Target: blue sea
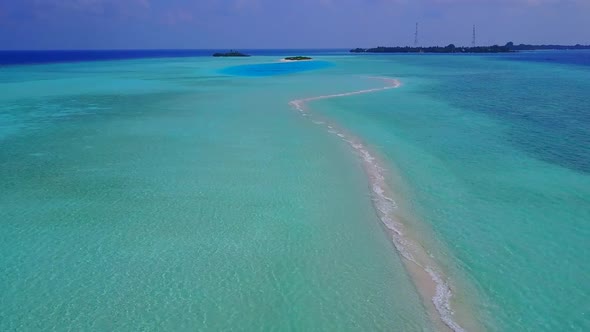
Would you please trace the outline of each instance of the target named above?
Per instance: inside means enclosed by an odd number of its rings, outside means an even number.
[[[343,50],[243,50],[250,58],[212,58],[208,50],[126,51],[0,51],[0,248],[0,331],[122,330],[465,331],[590,331],[590,102],[590,51],[540,51],[490,55],[350,54]],[[280,62],[284,56],[312,55],[312,62]]]

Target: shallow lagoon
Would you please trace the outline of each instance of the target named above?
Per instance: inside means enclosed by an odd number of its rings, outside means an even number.
[[[11,67],[2,69],[0,84],[0,216],[1,269],[0,330],[127,330],[131,329],[356,330],[426,331],[433,330],[415,289],[373,209],[365,175],[350,147],[319,125],[319,119],[329,120],[359,137],[382,158],[389,171],[402,216],[438,262],[451,282],[458,322],[467,321],[465,311],[487,331],[586,331],[589,327],[585,303],[590,299],[588,249],[590,211],[587,130],[588,69],[551,52],[543,58],[559,57],[560,63],[528,61],[523,53],[517,62],[504,56],[394,55],[323,57],[324,61],[277,63],[282,54],[248,59],[176,58]],[[381,87],[370,76],[399,78],[403,87],[391,91],[318,100],[308,104],[310,116],[302,116],[287,104],[291,100]]]

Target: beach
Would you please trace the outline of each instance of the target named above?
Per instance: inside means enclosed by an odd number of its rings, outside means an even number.
[[[339,128],[334,123],[322,121],[314,121],[313,123],[325,126],[328,132],[337,136],[347,143],[359,157],[361,161],[366,174],[369,186],[372,190],[372,201],[377,214],[385,227],[398,253],[403,259],[407,271],[423,299],[423,302],[438,330],[449,329],[456,332],[465,330],[453,319],[454,312],[451,305],[452,291],[436,263],[427,253],[417,239],[411,238],[394,212],[398,207],[393,198],[393,190],[387,185],[386,174],[390,172],[359,139]],[[291,101],[291,105],[304,116],[311,116],[307,109],[306,104],[318,100],[328,99],[380,92],[392,89],[399,88],[402,84],[399,80],[383,77],[368,77],[386,85],[381,87],[337,94],[314,97]],[[470,327],[472,331],[477,330],[474,325]],[[471,318],[472,325],[475,319]]]

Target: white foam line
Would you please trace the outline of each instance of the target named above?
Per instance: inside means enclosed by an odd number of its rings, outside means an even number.
[[[371,186],[373,204],[379,217],[391,235],[393,244],[402,257],[409,263],[419,267],[425,275],[429,276],[435,288],[434,294],[429,295],[441,321],[454,332],[462,332],[466,331],[452,318],[454,314],[451,305],[452,291],[445,279],[439,271],[434,261],[418,243],[405,235],[404,225],[395,219],[394,212],[397,208],[397,203],[387,194],[392,191],[389,189],[385,179],[385,168],[379,165],[377,160],[363,144],[359,142],[359,139],[337,128],[322,121],[314,121],[315,124],[326,126],[329,133],[335,134],[348,144],[360,156]],[[290,105],[305,116],[309,114],[305,107],[308,102],[325,99],[350,96],[383,91],[400,87],[402,83],[396,79],[384,77],[368,77],[366,78],[381,80],[387,84],[383,87],[307,98],[290,101]],[[420,284],[420,276],[414,275],[415,284],[419,288],[425,286]],[[428,293],[425,289],[420,294]]]

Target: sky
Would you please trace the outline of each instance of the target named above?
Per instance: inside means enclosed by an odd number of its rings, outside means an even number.
[[[179,49],[184,48],[203,49],[302,48],[342,48],[413,45],[415,25],[419,21],[419,46],[446,45],[452,43],[458,46],[471,44],[473,24],[477,27],[477,45],[504,44],[509,41],[520,43],[590,44],[590,0],[0,0],[0,49]]]

